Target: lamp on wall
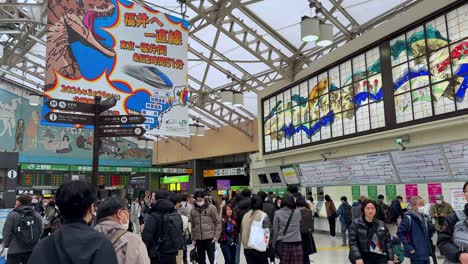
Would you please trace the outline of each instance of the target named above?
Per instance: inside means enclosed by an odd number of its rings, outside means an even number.
[[[237,107],[242,106],[243,106],[244,102],[244,94],[241,92],[234,92],[233,99],[233,106]]]
[[[195,124],[190,124],[189,127],[190,132],[190,136],[196,136],[197,134],[197,125]]]
[[[223,104],[229,105],[233,104],[234,100],[234,92],[231,90],[222,90],[221,93],[221,100]]]
[[[193,123],[189,125],[190,133],[191,136],[204,136],[205,132],[205,127],[201,125],[198,124],[198,120],[197,123]]]
[[[33,106],[35,106],[40,105],[42,97],[41,95],[37,94],[29,94],[29,104]]]
[[[310,42],[315,41],[319,39],[319,28],[320,20],[316,17],[303,16],[300,23],[301,29],[301,38],[303,42]]]
[[[197,128],[197,134],[195,135],[200,136],[204,136],[205,134],[205,127],[201,125],[198,125]]]
[[[153,149],[154,143],[155,142],[151,140],[147,140],[149,141],[146,141],[146,147],[144,148],[149,149]]]

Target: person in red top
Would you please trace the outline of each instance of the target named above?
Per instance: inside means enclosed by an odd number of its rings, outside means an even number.
[[[236,264],[236,243],[239,231],[237,229],[236,221],[233,217],[233,212],[232,208],[230,204],[227,205],[222,208],[222,231],[220,241],[221,248],[223,253],[226,264]]]

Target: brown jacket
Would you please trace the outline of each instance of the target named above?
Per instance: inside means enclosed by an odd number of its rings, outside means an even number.
[[[116,253],[119,264],[150,264],[150,259],[149,259],[146,247],[141,238],[134,234],[129,232],[125,232],[113,245],[114,249]],[[111,240],[113,234],[118,230],[123,228],[118,224],[114,221],[112,217],[107,217],[109,218],[105,218],[98,223],[95,228],[98,232],[102,233]]]
[[[337,211],[333,201],[331,199],[330,201],[326,201],[325,204],[327,216],[328,217],[332,216],[334,214],[336,217],[336,213]]]
[[[265,214],[265,216],[263,220],[263,228],[265,229],[269,229],[271,235],[271,226],[270,221],[267,214],[260,210],[252,211],[254,210],[250,210],[244,215],[241,226],[242,245],[244,249],[252,249],[247,246],[250,236],[251,227],[254,220],[256,221],[260,221],[263,215]],[[270,239],[271,241],[271,236]]]
[[[195,206],[190,212],[191,225],[192,229],[192,239],[197,240],[204,240],[216,238],[218,241],[221,235],[222,225],[221,218],[218,212],[216,207],[212,205],[207,205],[206,203],[201,207]]]

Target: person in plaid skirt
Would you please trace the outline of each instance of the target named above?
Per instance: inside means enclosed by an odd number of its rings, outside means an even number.
[[[303,260],[302,241],[300,229],[300,223],[302,218],[301,213],[296,207],[296,198],[288,194],[283,200],[281,209],[275,212],[273,224],[273,241],[272,245],[276,245],[276,241],[282,241],[283,248],[280,258],[280,264],[302,264]],[[289,219],[291,220],[285,234],[284,231]]]

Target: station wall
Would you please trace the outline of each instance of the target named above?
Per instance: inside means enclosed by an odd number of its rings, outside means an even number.
[[[29,91],[15,85],[3,82],[0,82],[0,151],[17,151],[20,153],[19,162],[36,163],[90,165],[92,156],[92,130],[78,127],[70,127],[44,126],[40,125],[41,110],[41,106],[33,106],[29,104]],[[123,138],[110,138],[103,141],[103,145],[100,162],[101,165],[116,166],[151,166],[151,150],[143,149],[139,149],[136,144]]]

